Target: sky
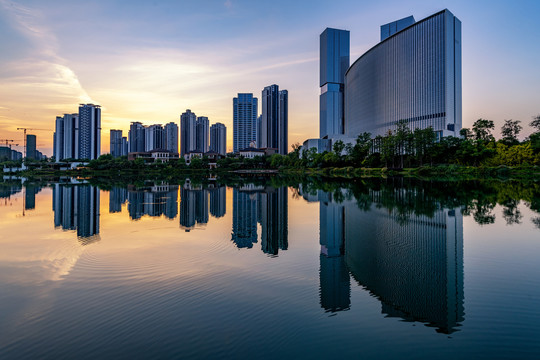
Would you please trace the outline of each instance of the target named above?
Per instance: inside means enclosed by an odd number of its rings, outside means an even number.
[[[208,116],[211,124],[221,122],[227,126],[228,150],[232,150],[232,100],[238,93],[251,92],[260,99],[263,87],[274,84],[289,91],[289,145],[318,136],[319,91],[318,80],[319,35],[327,27],[350,30],[351,63],[380,40],[380,25],[411,15],[418,20],[446,8],[462,21],[463,127],[470,127],[477,118],[492,119],[497,127],[496,137],[505,119],[522,120],[524,137],[531,132],[528,124],[540,111],[540,28],[537,24],[540,0],[489,1],[387,0],[383,2],[358,0],[346,1],[263,1],[255,0],[139,1],[101,0],[97,1],[37,0],[18,1],[0,0],[0,139],[13,139],[22,145],[22,133],[17,127],[41,129],[28,131],[37,135],[37,148],[47,155],[52,155],[52,141],[55,116],[67,113],[77,113],[79,103],[94,103],[102,106],[102,153],[109,153],[109,129],[123,129],[125,137],[131,121],[140,121],[146,124],[178,122],[180,114],[189,108],[199,116]]]

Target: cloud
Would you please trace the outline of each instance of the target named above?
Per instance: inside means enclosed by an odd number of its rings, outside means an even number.
[[[224,4],[225,7],[229,9],[232,8],[233,5],[231,0],[226,0]]]

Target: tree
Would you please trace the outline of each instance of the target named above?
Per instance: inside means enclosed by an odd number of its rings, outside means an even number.
[[[400,168],[404,168],[404,157],[410,148],[409,144],[410,136],[410,130],[406,120],[400,120],[397,124],[397,129],[395,137],[395,141],[397,146],[397,152],[400,157]]]
[[[426,129],[415,129],[413,136],[413,150],[416,158],[421,167],[425,158],[428,154],[431,158],[434,155],[432,150],[436,140],[436,135],[431,126]]]
[[[501,129],[502,139],[503,142],[508,145],[511,145],[519,143],[517,137],[522,129],[522,125],[519,125],[521,121],[515,120],[509,119],[511,120],[505,120],[505,122]]]
[[[390,161],[392,162],[392,167],[394,167],[394,158],[396,154],[396,138],[390,129],[385,136],[381,140],[381,160],[385,162],[387,168]]]
[[[355,166],[360,167],[368,156],[370,152],[372,144],[371,133],[365,132],[358,135],[356,140],[356,144],[354,145],[349,153],[351,160]]]
[[[468,128],[462,128],[459,133],[465,140],[470,140],[473,136],[471,130]]]
[[[345,145],[342,140],[337,140],[333,145],[333,150],[335,154],[339,157],[341,156],[344,149],[345,149]]]
[[[483,119],[479,119],[475,121],[472,129],[474,133],[475,139],[487,142],[495,140],[491,132],[495,127],[494,122],[491,120]]]
[[[540,132],[540,114],[536,116],[534,116],[532,121],[529,125],[537,130],[536,131],[536,132]]]

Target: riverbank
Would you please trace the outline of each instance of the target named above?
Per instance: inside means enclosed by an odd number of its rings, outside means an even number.
[[[352,167],[334,168],[281,169],[279,173],[289,174],[325,177],[330,178],[338,178],[349,179],[369,177],[388,177],[395,176],[425,178],[460,178],[464,179],[477,178],[493,178],[540,179],[540,167],[536,166],[531,166],[509,167],[505,166],[489,167],[479,167],[448,165],[441,165],[437,166],[426,166],[414,168],[395,169],[383,168],[356,168]]]
[[[3,175],[14,175],[27,178],[40,177],[66,177],[89,178],[95,177],[116,179],[127,178],[181,178],[193,176],[198,177],[243,177],[260,176],[264,177],[281,175],[298,177],[311,176],[330,178],[349,179],[371,177],[390,177],[394,176],[424,178],[457,178],[461,179],[484,178],[540,179],[540,166],[529,166],[509,167],[505,166],[489,167],[480,167],[449,165],[438,165],[436,166],[425,166],[414,168],[395,169],[387,168],[359,168],[349,167],[337,168],[333,167],[323,168],[289,168],[283,167],[279,169],[232,169],[228,168],[206,169],[175,168],[171,167],[157,169],[153,168],[127,169],[103,169],[99,170],[87,168],[63,170],[27,170],[15,173],[7,173]]]

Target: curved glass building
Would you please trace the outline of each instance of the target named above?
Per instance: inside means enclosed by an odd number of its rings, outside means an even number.
[[[346,136],[356,138],[360,133],[369,132],[374,136],[387,134],[388,130],[395,130],[398,122],[403,120],[407,122],[411,130],[432,127],[439,136],[459,136],[462,122],[461,85],[461,21],[446,9],[417,22],[411,17],[381,26],[381,41],[355,61],[345,73],[344,130]]]

